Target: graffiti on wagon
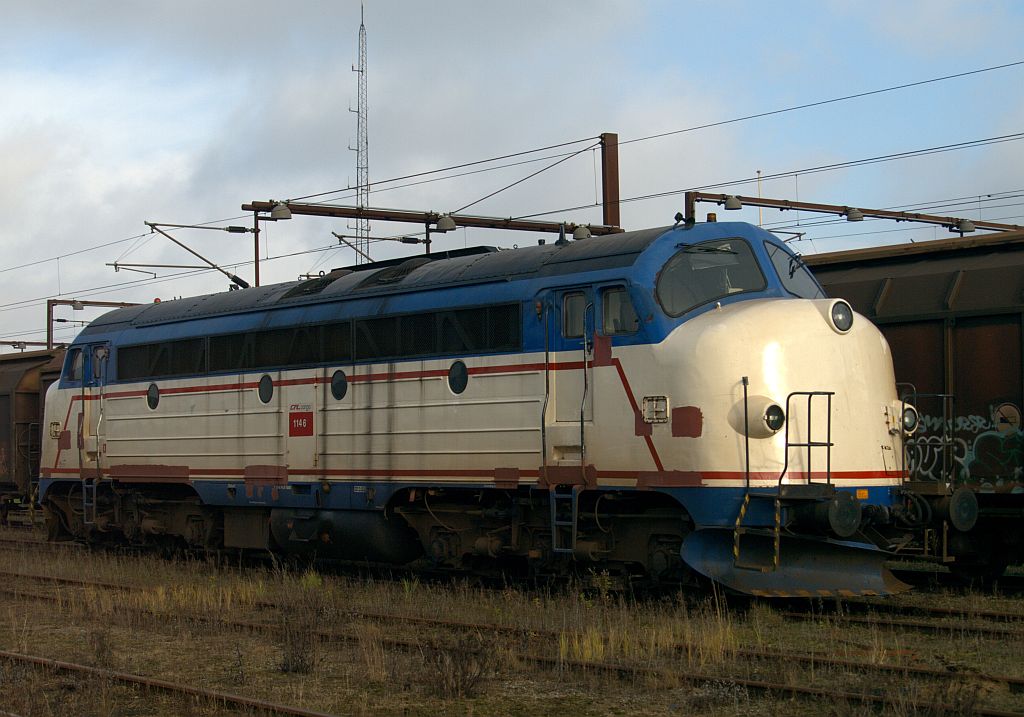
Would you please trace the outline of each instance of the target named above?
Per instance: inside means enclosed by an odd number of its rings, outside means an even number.
[[[1013,404],[1005,403],[994,407],[989,417],[977,415],[957,416],[948,421],[948,433],[944,431],[944,419],[940,416],[922,415],[918,433],[908,442],[907,455],[909,473],[917,479],[938,480],[943,478],[944,468],[950,470],[955,480],[986,490],[1001,492],[1024,492],[1024,435],[1020,423],[1020,409]],[[948,445],[944,439],[947,435],[950,440]]]

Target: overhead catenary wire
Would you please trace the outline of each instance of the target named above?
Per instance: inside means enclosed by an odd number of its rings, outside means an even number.
[[[1024,138],[1024,132],[991,138],[979,139],[899,153],[890,154],[771,174],[762,174],[762,180],[848,168],[862,165],[977,147],[1009,141],[1014,141]],[[124,288],[161,283],[206,272],[201,270],[194,272],[184,272],[157,279],[146,279],[76,291],[62,292],[58,295],[85,295],[90,292],[102,290],[106,293]],[[628,203],[682,194],[688,191],[702,190],[747,184],[756,181],[756,176],[741,179],[626,198],[619,202]],[[53,296],[47,296],[0,305],[0,312],[40,303]],[[524,215],[514,218],[524,219],[591,208],[596,205],[582,205],[580,206]],[[267,260],[336,249],[337,244],[326,247],[273,257]],[[245,266],[254,263],[250,260],[245,262],[224,264],[231,267]]]
[[[904,205],[880,208],[885,211],[914,212],[925,210],[959,211],[957,213],[979,212],[979,218],[981,210],[1021,206],[1021,204],[1012,202],[1004,204],[988,204],[980,207],[976,202],[971,202],[969,206],[964,206],[965,203],[958,202],[951,204],[934,204],[930,206]],[[830,217],[809,221],[805,220],[797,222],[789,221],[777,221],[764,223],[762,227],[771,230],[783,230],[797,227],[804,229],[824,226],[843,225],[849,224],[845,217],[834,218]],[[861,222],[891,221],[891,219],[876,217],[865,217]],[[1010,199],[1019,198],[1024,195],[1012,195],[1002,198],[988,201],[1000,201],[1004,199]],[[912,229],[921,227],[909,227]]]
[[[4,334],[2,338],[6,338],[29,337],[35,335],[45,334],[46,328],[38,328],[36,329],[22,330]],[[88,324],[86,321],[75,321],[74,325],[68,326],[67,325],[55,327],[52,331],[55,333],[75,331]]]
[[[790,176],[815,173],[933,154],[988,145],[1009,141],[1014,141],[1024,138],[1024,132],[1014,134],[968,141],[898,153],[894,153],[783,172],[761,175],[762,181]],[[756,181],[756,176],[741,179],[661,192],[622,199],[619,203],[629,203],[682,194],[687,191],[702,190],[747,184]],[[153,282],[157,283],[186,277],[197,272],[184,272],[154,280],[141,279],[135,282],[126,282],[78,291],[61,292],[57,295],[84,294],[84,292],[115,287],[132,287]],[[565,213],[591,208],[596,205],[591,204],[574,207],[522,215],[515,219],[525,219],[559,213]],[[37,303],[53,297],[43,297],[4,304],[0,304],[0,311]],[[274,257],[279,258],[317,251],[336,249],[337,244],[323,248]],[[250,260],[245,262],[225,265],[235,267],[248,265],[254,262]],[[80,250],[74,254],[78,254],[88,250]],[[135,236],[123,241],[139,238]]]
[[[845,101],[978,74],[1023,65],[1022,60],[959,73],[852,94],[739,117],[630,139],[620,140],[620,146],[713,127]],[[812,168],[762,176],[762,180],[798,175],[851,167],[883,161],[887,161],[958,149],[1019,139],[1020,135],[1008,135],[1001,138],[992,139],[896,154]],[[396,182],[495,162],[564,147],[595,139],[595,136],[559,143],[524,151],[506,154],[482,160],[461,163],[438,169],[404,175],[386,180],[380,180],[376,185]],[[48,258],[37,260],[16,266],[0,269],[0,273],[26,268],[57,260],[59,268],[59,259],[78,255],[99,249],[131,241],[138,241],[147,235],[134,235],[123,239],[113,241]],[[117,287],[125,287],[170,281],[185,278],[190,273],[204,273],[206,272],[189,272],[156,279],[129,282],[97,288],[104,290],[113,287],[110,291],[121,290]],[[680,189],[621,199],[621,203],[641,201],[682,193],[689,190]],[[521,219],[590,208],[596,205],[588,205],[521,216]],[[755,178],[705,185],[695,189],[706,189],[751,183]],[[579,153],[573,152],[541,158],[536,158],[515,164],[540,161],[544,159],[557,158],[561,161]],[[349,191],[350,188],[306,195],[295,199],[306,199]],[[466,206],[471,206],[531,177],[527,177],[503,188]],[[26,302],[14,302],[9,304],[0,305],[0,311],[26,304]],[[247,215],[202,223],[211,224],[238,219]],[[504,167],[493,167],[476,170],[472,173],[491,171]],[[308,251],[325,251],[329,249],[337,249],[336,245]],[[453,176],[435,178],[422,182],[446,180]],[[59,295],[65,295],[85,292],[67,292],[59,291]],[[233,266],[250,265],[253,261],[247,261]],[[594,148],[588,147],[580,152]],[[27,302],[44,300],[36,299]],[[377,191],[385,191],[386,187]]]
[[[959,207],[982,208],[979,203],[1001,201],[1024,197],[1024,189],[1008,190],[982,193],[964,196],[908,203],[881,208],[888,210],[912,210],[917,211]],[[829,218],[828,223],[848,221],[844,218]],[[783,224],[788,222],[765,222],[766,226],[772,224]]]
[[[54,295],[48,295],[4,304],[0,304],[0,312],[10,311],[42,305],[47,299],[69,296],[84,297],[100,295],[131,288],[154,285],[200,275],[214,273],[215,269],[198,269],[179,272],[154,279],[141,279],[69,291]],[[270,261],[337,249],[336,243],[325,246],[268,257],[260,261]],[[253,264],[254,260],[250,259],[237,262],[224,262],[223,267],[235,269]]]
[[[762,181],[845,169],[879,163],[967,149],[1024,139],[1024,132],[1005,135],[883,155],[761,175]],[[687,192],[730,187],[755,183],[758,178],[753,176],[738,179],[641,195],[620,199],[620,203],[630,203],[650,200],[683,194]],[[597,204],[586,204],[521,215],[511,218],[515,220],[521,220],[594,208]]]
[[[577,156],[598,146],[598,144],[593,144],[563,158],[511,183],[455,210],[453,213],[457,214],[496,195],[533,178]]]
[[[705,129],[842,102],[985,73],[1024,65],[1024,60],[1020,60],[922,80],[785,107],[648,135],[618,140],[619,147],[632,144]],[[543,152],[597,139],[599,137],[587,137],[579,139],[516,152],[485,159],[375,181],[371,192],[388,191],[395,188],[379,186],[406,180],[528,155]],[[352,191],[350,187],[291,198],[294,202]],[[411,186],[463,176],[459,174],[448,177],[439,177],[403,186]],[[567,153],[529,160],[523,163],[539,161],[574,153]],[[513,165],[502,166],[477,170],[473,173],[491,171]]]
[[[413,173],[388,179],[374,181],[374,185],[385,184],[455,170],[527,155],[573,145],[597,139],[597,137],[588,137],[527,150],[510,153],[486,159],[462,163],[442,168]],[[352,187],[347,187],[342,189],[332,190],[290,198],[293,201],[302,201],[318,197],[350,191]]]
[[[1024,60],[1020,60],[934,78],[877,89],[743,116],[619,141],[619,146],[750,120],[900,90],[1024,65]],[[563,153],[442,177],[407,184],[400,187],[380,187],[380,185],[466,168],[570,146],[599,138],[592,136],[497,156],[399,176],[375,181],[372,193],[436,182],[571,155],[575,153]],[[149,237],[147,233],[136,235],[48,258],[0,269],[0,273],[26,268],[126,242]],[[351,191],[351,187],[293,197],[293,202]],[[248,215],[243,215],[221,219],[195,223],[199,225],[213,224],[241,219]],[[595,205],[587,205],[579,208],[589,208]]]
[[[76,250],[10,267],[0,268],[0,273],[8,272],[31,267],[50,262],[55,261],[128,242],[152,238],[152,232],[146,232]],[[205,226],[243,219],[250,215],[237,216],[195,223],[195,226]],[[121,253],[119,259],[129,252]]]
[[[705,129],[806,109],[877,95],[929,84],[946,81],[998,70],[1024,65],[1024,60],[1021,60],[959,73],[872,90],[788,107],[700,125],[619,141],[619,146]]]
[[[982,200],[978,195],[968,198],[959,198],[881,207],[884,211],[911,211],[915,212],[937,210],[955,210],[961,208],[972,211],[977,210],[1020,206],[1016,203],[1004,204],[988,204],[981,206],[980,202],[995,202],[1024,197],[1024,194],[1015,193],[1023,190],[1013,190],[1006,192],[983,195],[991,198]],[[830,217],[811,221],[801,221],[798,225],[802,228],[849,223],[845,217]],[[761,226],[765,228],[777,228],[784,229],[797,226],[793,221],[787,220],[765,222]],[[862,221],[866,222],[883,221],[892,221],[888,219],[875,217],[865,217]]]
[[[938,225],[922,226],[918,226],[902,227],[894,229],[881,230],[876,230],[864,232],[854,232],[820,236],[806,237],[797,237],[792,239],[790,243],[804,242],[802,241],[812,242],[822,240],[834,239],[869,235],[873,236],[883,234],[912,231],[933,230],[942,229]],[[993,221],[1002,221],[1012,219],[1018,219],[1024,217],[1024,215],[1011,215],[994,218]],[[1006,206],[1024,206],[1024,204],[1008,205]]]

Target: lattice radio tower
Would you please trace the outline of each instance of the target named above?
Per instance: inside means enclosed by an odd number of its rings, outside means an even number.
[[[349,110],[357,114],[357,146],[353,148],[356,153],[357,187],[357,207],[369,207],[368,133],[367,76],[366,30],[363,19],[363,9],[361,5],[361,23],[359,29],[359,49],[358,68],[353,65],[352,70],[358,73],[358,89],[357,110]],[[356,233],[355,245],[356,249],[356,264],[361,263],[369,258],[369,244],[370,224],[368,219],[358,217],[353,228]]]

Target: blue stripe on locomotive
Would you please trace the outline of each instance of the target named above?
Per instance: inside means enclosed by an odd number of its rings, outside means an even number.
[[[383,510],[395,494],[423,484],[392,481],[374,481],[332,482],[330,491],[322,491],[319,483],[253,486],[250,491],[245,489],[244,481],[239,480],[204,480],[192,482],[203,503],[225,507],[264,507],[312,510]],[[671,496],[683,506],[697,527],[733,527],[746,492],[743,487],[698,487],[662,488],[651,489]],[[774,520],[774,505],[769,501],[754,501],[749,504],[745,525],[772,525]],[[842,489],[852,493],[856,490],[867,491],[868,497],[859,499],[862,504],[887,505],[893,504],[895,487],[890,486]],[[479,489],[479,484],[461,486],[457,484],[448,487],[467,487]]]

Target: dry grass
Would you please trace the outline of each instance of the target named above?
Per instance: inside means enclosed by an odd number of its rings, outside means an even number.
[[[969,676],[979,672],[1021,675],[1015,645],[980,637],[966,629],[939,637],[901,634],[870,626],[850,628],[827,616],[808,623],[789,623],[772,607],[759,604],[746,611],[731,610],[719,596],[676,596],[637,602],[601,586],[599,575],[585,585],[550,591],[486,590],[467,584],[437,584],[410,578],[392,580],[333,576],[268,567],[257,569],[204,561],[172,561],[60,550],[28,553],[12,550],[0,555],[0,570],[123,583],[137,587],[131,591],[26,583],[24,589],[48,593],[54,601],[2,598],[0,648],[54,657],[343,714],[712,714],[833,714],[843,717],[878,712],[859,704],[801,701],[754,692],[739,683],[745,679],[772,679],[890,695],[896,700],[887,713],[902,715],[959,714],[980,704],[1006,710],[1024,710],[1024,698]],[[79,684],[69,678],[0,662],[0,709],[31,717],[71,714],[124,715],[219,714],[215,707],[105,684]],[[750,648],[793,650],[877,664],[910,664],[949,668],[951,679],[938,683],[872,676],[815,666],[748,661],[737,653]],[[366,613],[450,619],[515,628],[510,632],[447,629],[368,617]],[[1007,609],[1009,598],[947,595],[932,598],[987,609]],[[258,623],[274,628],[264,631],[244,630],[217,623],[217,617]],[[624,669],[614,673],[573,668],[574,661],[613,663]],[[947,712],[912,711],[912,699],[948,704]],[[709,676],[695,685],[671,674],[681,669]],[[543,655],[562,667],[539,666],[523,657]],[[324,632],[344,632],[348,641],[325,640]]]

